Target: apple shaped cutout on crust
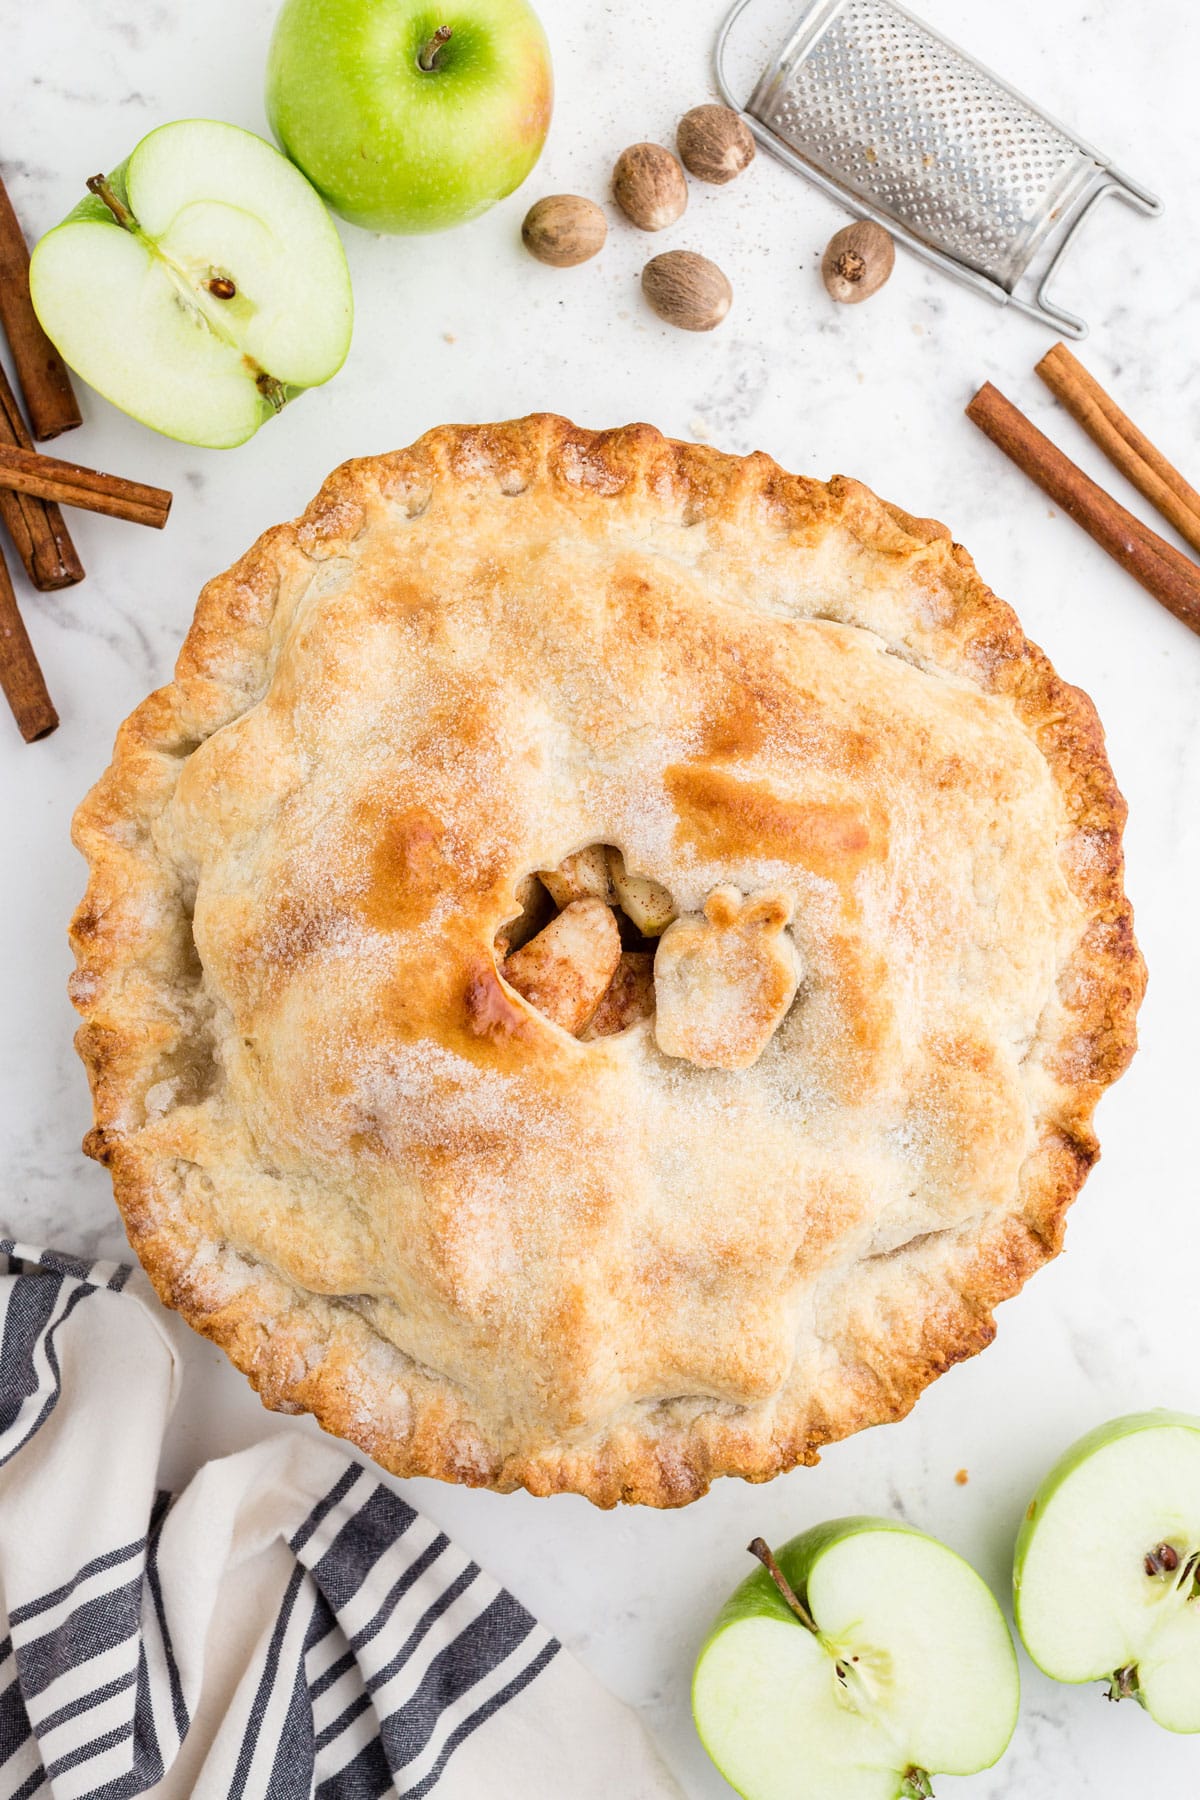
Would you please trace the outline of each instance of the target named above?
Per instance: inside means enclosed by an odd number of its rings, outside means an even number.
[[[272,130],[287,155],[300,167],[334,210],[355,224],[379,232],[417,233],[441,230],[477,216],[520,185],[538,161],[549,125],[554,94],[550,57],[545,31],[526,0],[297,0],[283,0],[268,56],[266,103]]]
[[[43,328],[70,367],[114,405],[168,436],[201,446],[230,447],[242,443],[301,390],[328,381],[346,360],[354,310],[345,255],[328,211],[302,174],[264,140],[237,127],[213,121],[187,119],[151,131],[109,177],[92,177],[89,196],[37,244],[30,262],[30,293]]]
[[[1110,1698],[1135,1697],[1156,1722],[1175,1732],[1200,1732],[1200,1419],[1164,1410],[1120,1417],[1088,1433],[1068,1450],[1043,1481],[1028,1508],[1017,1541],[1014,1566],[1015,1619],[1032,1660],[1050,1677],[1071,1684],[1107,1678]]]
[[[744,1800],[927,1800],[933,1773],[970,1774],[995,1764],[1007,1747],[1018,1717],[1019,1681],[1012,1638],[992,1592],[970,1565],[943,1544],[909,1527],[874,1517],[830,1520],[793,1539],[774,1557],[761,1538],[749,1546],[765,1565],[740,1584],[721,1611],[698,1657],[693,1682],[693,1714],[702,1743],[717,1767]]]
[[[709,895],[702,914],[685,914],[666,926],[655,955],[656,1041],[663,1054],[686,1060],[701,1068],[735,1070],[753,1065],[793,1002],[801,973],[800,955],[785,929],[793,913],[789,897],[772,891],[744,897],[734,886],[720,886]],[[618,892],[629,910],[618,879]]]

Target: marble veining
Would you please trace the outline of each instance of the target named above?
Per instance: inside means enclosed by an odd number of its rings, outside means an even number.
[[[344,228],[358,302],[355,343],[345,371],[234,453],[203,452],[157,439],[84,390],[85,426],[60,446],[66,455],[173,488],[176,508],[162,535],[78,514],[71,521],[89,580],[61,595],[18,594],[64,721],[57,736],[28,749],[0,717],[1,1092],[5,1153],[0,1216],[21,1237],[111,1255],[123,1246],[105,1175],[78,1154],[89,1106],[72,1044],[64,927],[83,880],[68,834],[72,806],[104,765],[117,723],[169,671],[200,586],[274,521],[297,512],[337,460],[406,443],[432,423],[555,408],[593,427],[637,418],[741,452],[760,447],[806,474],[854,473],[910,511],[944,517],[1064,673],[1096,699],[1130,809],[1128,878],[1151,976],[1138,1060],[1099,1114],[1104,1156],[1071,1222],[1067,1253],[1001,1313],[995,1346],[933,1386],[909,1420],[831,1448],[822,1465],[758,1488],[728,1481],[684,1514],[596,1513],[581,1501],[537,1502],[407,1483],[407,1492],[543,1616],[616,1691],[642,1707],[689,1794],[708,1800],[729,1793],[696,1744],[686,1705],[691,1660],[711,1613],[749,1564],[743,1545],[757,1532],[775,1540],[841,1511],[894,1513],[947,1538],[1005,1593],[1012,1539],[1031,1486],[1069,1438],[1112,1413],[1158,1403],[1200,1410],[1194,1228],[1200,1183],[1191,1143],[1200,985],[1200,645],[1046,503],[961,416],[964,402],[990,377],[1119,498],[1146,511],[1031,374],[1050,336],[901,255],[889,287],[863,307],[834,309],[818,282],[819,253],[841,219],[833,204],[763,157],[734,188],[693,191],[687,215],[653,242],[617,220],[601,258],[569,273],[536,266],[519,248],[519,219],[537,194],[571,189],[604,199],[612,159],[628,141],[670,137],[679,112],[711,95],[707,53],[723,0],[649,10],[625,0],[542,0],[559,78],[556,117],[545,159],[526,189],[465,230],[428,240],[382,239]],[[1194,97],[1200,18],[1179,0],[1091,7],[1082,0],[921,0],[922,15],[1109,152],[1166,200],[1160,222],[1101,207],[1070,256],[1058,292],[1093,325],[1082,355],[1165,451],[1200,480],[1200,240],[1195,189],[1200,143]],[[9,0],[0,73],[0,166],[31,234],[58,221],[96,169],[112,167],[152,125],[186,115],[224,118],[264,132],[260,79],[274,1],[72,0],[19,8]],[[1024,1710],[1010,1755],[990,1774],[938,1783],[939,1796],[1178,1800],[1200,1791],[1200,1743],[1168,1736],[1137,1709],[1049,1683],[1023,1660]],[[278,1427],[215,1351],[177,1326],[192,1380],[174,1425],[168,1476]],[[707,337],[672,332],[643,307],[637,277],[646,256],[670,246],[703,250],[727,271],[736,295],[728,323]]]

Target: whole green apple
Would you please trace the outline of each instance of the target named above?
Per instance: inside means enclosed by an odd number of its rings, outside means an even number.
[[[552,75],[546,35],[526,0],[302,0],[286,0],[275,27],[268,60],[267,109],[272,128],[282,147],[338,214],[369,230],[412,233],[439,230],[475,217],[517,187],[534,167],[544,143],[552,108]]]

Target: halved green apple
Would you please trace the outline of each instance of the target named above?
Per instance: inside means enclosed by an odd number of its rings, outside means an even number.
[[[35,246],[29,281],[34,307],[47,334],[71,368],[115,405],[166,435],[208,447],[230,447],[243,442],[299,391],[327,381],[341,366],[349,349],[353,311],[349,274],[340,240],[323,203],[303,175],[266,141],[233,125],[188,119],[152,131],[110,176],[92,178],[89,196]]]
[[[744,1800],[914,1800],[931,1794],[932,1773],[968,1774],[990,1766],[1004,1753],[1015,1726],[1019,1701],[1017,1663],[1010,1634],[992,1593],[971,1566],[944,1545],[918,1531],[880,1518],[854,1517],[830,1521],[790,1541],[774,1558],[761,1539],[750,1546],[766,1565],[745,1580],[722,1609],[698,1657],[693,1684],[693,1713],[702,1742],[719,1769]]]
[[[1200,1732],[1200,1419],[1165,1410],[1119,1417],[1082,1437],[1055,1465],[1031,1501],[1017,1540],[1014,1567],[1015,1618],[1031,1659],[1052,1678],[1072,1684],[1107,1678],[1111,1698],[1135,1697],[1162,1726],[1177,1732]]]

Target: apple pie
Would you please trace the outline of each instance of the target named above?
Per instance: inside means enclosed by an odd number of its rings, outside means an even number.
[[[990,1342],[994,1308],[1061,1247],[1065,1213],[1097,1155],[1092,1111],[1131,1057],[1144,974],[1123,889],[1122,804],[1089,699],[1062,681],[941,525],[907,516],[850,479],[798,479],[772,462],[669,441],[644,424],[596,434],[541,415],[509,424],[433,430],[409,450],[343,465],[300,519],[271,531],[203,591],[172,682],[137,708],[75,823],[91,880],[74,922],[74,996],[96,1112],[86,1149],[109,1167],[131,1240],[163,1299],[227,1351],[273,1409],[308,1412],[399,1474],[671,1507],[695,1499],[721,1473],[763,1481],[858,1428],[904,1415],[929,1380]]]

